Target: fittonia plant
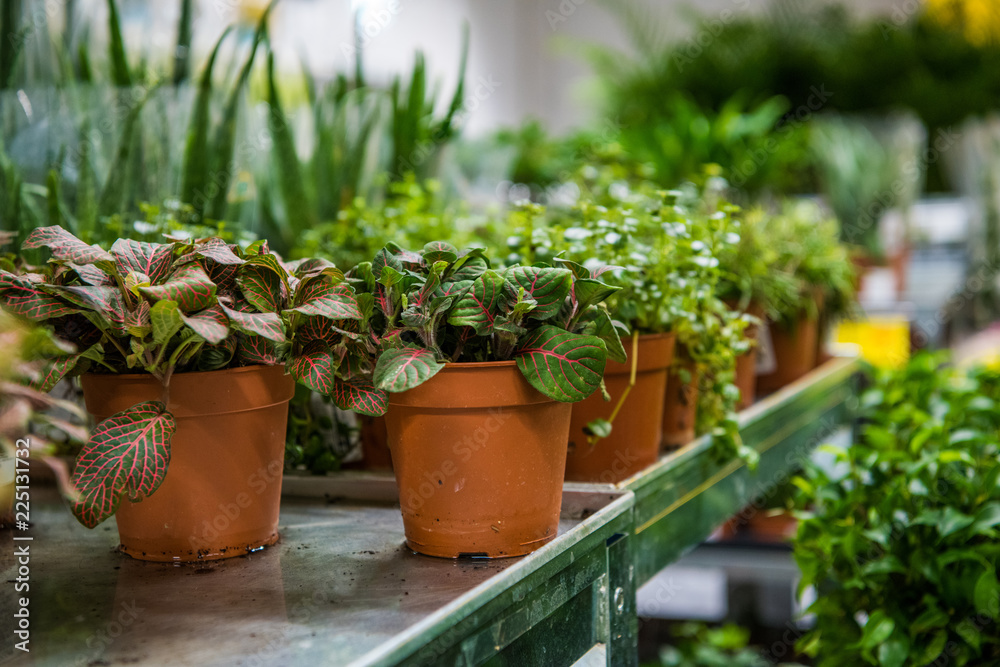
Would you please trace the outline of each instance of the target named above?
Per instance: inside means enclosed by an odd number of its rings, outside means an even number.
[[[617,290],[577,263],[556,259],[557,266],[513,266],[502,270],[493,268],[480,248],[461,252],[446,242],[434,242],[415,253],[391,244],[379,251],[372,262],[359,265],[350,276],[359,292],[371,294],[375,304],[371,318],[371,328],[381,343],[372,374],[375,387],[386,392],[402,392],[420,385],[442,370],[447,362],[475,362],[513,360],[528,381],[543,394],[558,401],[573,402],[586,398],[601,385],[606,358],[625,359],[619,335],[602,302]]]
[[[307,259],[285,264],[261,240],[244,249],[217,238],[151,243],[120,239],[109,250],[88,245],[58,226],[37,229],[25,240],[24,249],[47,247],[53,256],[43,269],[22,266],[18,273],[0,270],[0,298],[6,311],[48,327],[75,346],[73,353],[51,359],[37,386],[48,391],[64,376],[86,373],[149,373],[163,384],[162,400],[140,403],[99,423],[78,459],[73,481],[80,495],[71,508],[82,524],[92,528],[115,513],[123,496],[136,502],[156,491],[167,472],[175,420],[168,408],[171,377],[176,373],[256,365],[283,365],[299,383],[334,398],[339,407],[367,414],[382,414],[386,395],[372,388],[364,371],[375,348],[366,328],[372,296],[357,297],[339,269],[325,260]]]

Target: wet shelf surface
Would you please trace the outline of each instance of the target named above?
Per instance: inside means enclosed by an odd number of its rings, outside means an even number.
[[[32,528],[26,534],[32,535],[30,596],[31,638],[29,656],[15,650],[9,640],[0,651],[0,663],[47,665],[230,665],[345,664],[358,659],[523,559],[454,561],[418,555],[405,548],[400,510],[389,504],[338,502],[285,498],[282,503],[279,544],[259,552],[227,560],[185,565],[145,563],[116,552],[117,532],[112,520],[92,531],[79,526],[52,489],[32,489]],[[16,568],[11,530],[0,531],[0,562],[7,582],[2,600],[3,618],[12,619]],[[580,524],[580,520],[562,519],[560,536]]]

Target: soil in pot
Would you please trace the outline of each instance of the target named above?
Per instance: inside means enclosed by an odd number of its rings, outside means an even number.
[[[662,422],[668,371],[673,359],[675,336],[671,334],[642,335],[638,338],[636,380],[635,385],[628,389],[632,371],[631,340],[624,340],[629,358],[626,363],[607,362],[604,379],[611,401],[606,401],[598,391],[587,399],[573,405],[565,479],[572,481],[618,483],[657,461],[662,435]],[[609,420],[627,389],[628,394],[615,416],[610,435],[590,444],[586,430],[587,424],[598,418]]]
[[[756,347],[759,335],[759,325],[751,324],[745,330],[745,336],[754,343],[749,351],[737,357],[735,369],[735,384],[740,392],[740,399],[737,408],[741,410],[748,408],[754,403],[756,396],[756,358],[757,352]],[[763,322],[764,316],[763,310],[757,303],[750,303],[745,312]],[[737,304],[726,302],[731,310],[737,310]]]
[[[757,375],[757,392],[763,394],[774,392],[805,375],[815,367],[816,363],[818,328],[817,318],[804,312],[791,325],[774,322],[769,322],[769,332],[774,363],[774,372]]]
[[[122,551],[136,559],[166,562],[210,560],[243,555],[276,542],[288,404],[294,393],[294,381],[281,366],[255,366],[227,370],[178,374],[171,379],[169,406],[178,423],[171,441],[169,469],[159,489],[137,504],[123,499],[116,515]],[[142,401],[161,400],[161,385],[150,375],[86,375],[82,378],[87,409],[98,421]]]
[[[689,358],[683,347],[679,347],[672,366],[668,375],[662,425],[662,446],[667,449],[675,449],[688,444],[694,440],[696,435],[695,428],[696,424],[698,393],[698,372],[695,362]]]
[[[513,361],[449,364],[431,379],[410,391],[390,395],[386,420],[391,454],[398,486],[407,544],[416,552],[439,557],[505,557],[522,555],[538,549],[557,535],[572,405],[551,400],[530,386]]]

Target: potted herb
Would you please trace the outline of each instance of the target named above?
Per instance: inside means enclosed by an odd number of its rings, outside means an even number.
[[[816,366],[828,322],[852,311],[854,303],[854,270],[845,248],[839,243],[836,220],[823,215],[817,205],[807,201],[787,202],[779,213],[763,216],[762,233],[778,252],[771,271],[794,277],[796,288],[773,309],[767,332],[768,345],[773,361],[769,368],[758,370],[758,390],[765,393],[774,391],[801,377]]]
[[[67,375],[81,375],[87,409],[99,422],[77,460],[72,481],[79,495],[70,508],[83,525],[92,528],[116,513],[122,551],[138,559],[168,561],[226,558],[260,548],[276,540],[287,405],[297,380],[314,390],[333,395],[341,406],[368,411],[338,367],[369,353],[359,325],[363,315],[352,290],[332,263],[308,259],[285,266],[262,240],[243,249],[217,238],[150,243],[120,239],[109,250],[87,245],[58,226],[32,231],[23,248],[47,247],[53,256],[45,270],[0,271],[0,296],[8,311],[45,326],[76,346],[76,352],[52,359],[47,384]]]
[[[531,552],[556,537],[572,402],[586,398],[600,386],[609,348],[621,347],[618,335],[601,303],[617,289],[590,276],[578,277],[576,266],[513,266],[503,270],[494,269],[481,249],[460,252],[448,243],[435,242],[414,253],[390,244],[368,262],[350,272],[357,289],[374,301],[369,324],[380,345],[371,374],[376,391],[388,392],[387,430],[398,485],[407,541],[413,550],[436,556],[513,556]]]
[[[819,593],[806,611],[814,616],[814,626],[799,640],[798,649],[813,657],[817,666],[862,665],[900,666],[941,664],[1000,665],[1000,643],[996,623],[1000,616],[1000,485],[1000,446],[996,437],[1000,424],[1000,374],[995,370],[956,371],[945,366],[940,356],[920,355],[902,370],[881,373],[872,387],[860,396],[862,426],[850,447],[827,447],[829,465],[808,464],[805,475],[794,480],[799,488],[800,526],[792,547],[802,574],[800,591],[813,586]]]

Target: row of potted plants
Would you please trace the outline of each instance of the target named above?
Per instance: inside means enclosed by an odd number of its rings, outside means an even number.
[[[275,541],[285,427],[294,381],[358,415],[385,416],[410,547],[434,555],[517,555],[538,547],[556,535],[562,478],[618,482],[656,460],[662,443],[681,445],[695,437],[692,389],[701,378],[702,430],[717,437],[719,456],[754,455],[740,449],[734,411],[740,393],[732,386],[738,358],[750,348],[742,332],[757,319],[723,303],[728,276],[719,261],[744,243],[737,210],[709,192],[675,192],[607,206],[583,202],[568,210],[521,209],[513,218],[531,226],[508,239],[508,255],[501,262],[479,247],[461,251],[446,241],[428,243],[417,253],[391,243],[345,274],[327,259],[282,260],[262,240],[245,246],[219,239],[169,238],[162,244],[119,239],[109,250],[87,245],[59,227],[38,228],[26,240],[25,251],[47,248],[52,258],[40,267],[19,259],[0,273],[0,295],[8,311],[47,328],[72,347],[72,353],[48,354],[43,390],[67,376],[81,376],[88,410],[99,423],[76,461],[72,510],[90,528],[116,513],[124,552],[153,561],[219,558],[259,548]],[[683,385],[675,394],[687,400],[685,417],[669,411],[672,380]],[[237,456],[230,442],[246,443]]]

